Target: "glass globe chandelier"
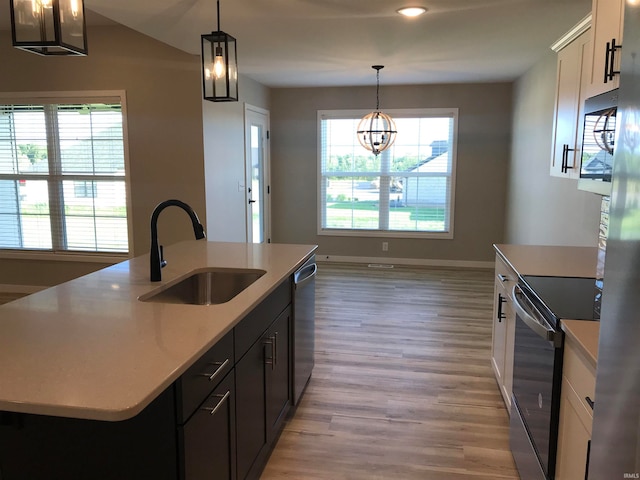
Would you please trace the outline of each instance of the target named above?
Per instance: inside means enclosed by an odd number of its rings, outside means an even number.
[[[377,83],[376,92],[376,110],[364,116],[360,122],[357,129],[357,136],[360,143],[364,148],[370,151],[376,156],[390,147],[394,142],[396,138],[397,132],[395,123],[389,115],[382,113],[379,109],[379,76],[380,70],[385,67],[381,65],[373,65],[372,68],[376,70],[376,79]]]

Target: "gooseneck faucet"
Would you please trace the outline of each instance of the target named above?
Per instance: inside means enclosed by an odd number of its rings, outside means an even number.
[[[162,202],[155,207],[151,217],[151,239],[150,262],[150,279],[152,282],[161,281],[161,269],[168,263],[164,260],[163,253],[163,247],[158,244],[157,223],[159,215],[164,209],[170,206],[177,206],[184,210],[189,216],[191,220],[196,240],[205,238],[204,228],[200,222],[196,213],[189,205],[179,200],[171,199]]]

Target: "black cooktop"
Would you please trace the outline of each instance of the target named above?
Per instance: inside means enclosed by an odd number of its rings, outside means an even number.
[[[600,292],[596,287],[596,278],[557,277],[537,276],[522,276],[525,284],[523,290],[534,295],[532,299],[538,307],[546,310],[555,317],[556,321],[562,319],[591,320],[598,320],[598,316],[594,309],[596,299]]]

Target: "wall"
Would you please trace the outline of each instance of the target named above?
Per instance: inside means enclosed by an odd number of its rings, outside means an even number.
[[[202,131],[202,101],[199,57],[187,54],[121,26],[91,27],[88,32],[89,55],[85,57],[43,57],[11,47],[10,32],[0,32],[0,57],[2,61],[0,92],[44,91],[126,90],[127,99],[133,231],[133,251],[136,256],[147,252],[150,244],[149,219],[154,206],[167,198],[177,198],[190,204],[198,213],[203,221],[206,217]],[[52,285],[105,266],[99,263],[65,262],[46,260],[0,260],[0,284],[21,284]],[[159,225],[159,237],[163,245],[194,237],[188,217],[178,209],[170,208],[161,215]]]
[[[317,236],[317,109],[372,109],[376,87],[345,88],[273,89],[272,94],[271,124],[272,128],[272,194],[273,240],[277,242],[318,244],[321,255],[412,259],[421,261],[478,262],[492,261],[492,243],[501,243],[503,239],[507,169],[510,143],[512,85],[508,83],[494,84],[461,84],[414,86],[382,86],[380,92],[382,109],[459,107],[458,145],[454,231],[455,239],[449,240],[389,238],[389,252],[381,252],[381,238]]]
[[[203,119],[207,215],[207,236],[208,240],[242,242],[246,241],[246,217],[245,176],[244,109],[246,104],[269,110],[269,89],[251,79],[240,75],[238,88],[239,102],[217,102],[203,101]]]
[[[514,84],[513,140],[508,182],[505,243],[523,244],[597,246],[601,200],[599,195],[577,190],[577,180],[549,176],[549,166],[551,155],[552,131],[556,75],[556,55],[551,51]]]

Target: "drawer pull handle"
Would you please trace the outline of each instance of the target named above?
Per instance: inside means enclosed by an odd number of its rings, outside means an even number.
[[[223,362],[214,362],[210,364],[213,365],[218,365],[218,368],[212,373],[203,373],[199,375],[202,376],[208,377],[209,381],[213,381],[216,376],[229,364],[229,360],[228,358]]]
[[[223,395],[214,395],[215,397],[220,398],[219,402],[217,403],[215,407],[205,407],[201,409],[207,411],[213,416],[217,411],[218,411],[230,395],[230,391],[228,391]]]
[[[595,402],[588,396],[584,398],[586,399],[585,400],[592,410],[594,409],[594,404]]]
[[[264,340],[264,346],[269,345],[271,352],[271,356],[267,358],[266,348],[264,353],[265,359],[265,364],[270,365],[272,370],[274,369],[275,365],[275,355],[276,357],[275,349],[275,345],[274,345],[277,340],[273,335]]]
[[[499,278],[501,282],[505,282],[509,280],[509,277],[503,274],[498,274],[498,278]]]

